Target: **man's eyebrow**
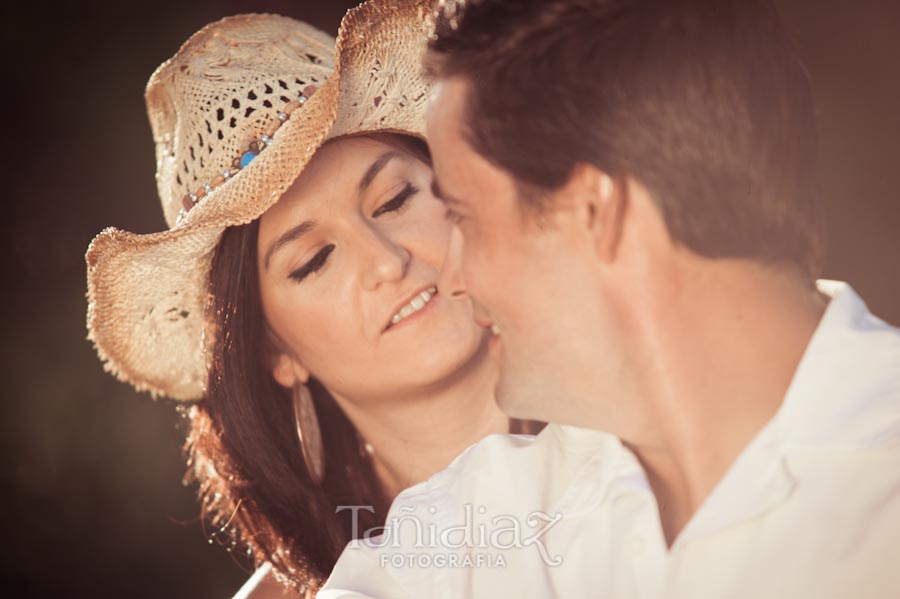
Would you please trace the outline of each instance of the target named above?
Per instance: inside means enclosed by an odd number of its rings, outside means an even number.
[[[432,195],[436,198],[445,203],[445,198],[443,192],[438,183],[436,178],[432,178],[431,189]]]
[[[401,152],[392,150],[380,155],[368,168],[360,180],[358,188],[360,194],[365,192],[372,182],[388,163],[393,159],[401,156]]]
[[[271,244],[265,254],[264,263],[265,269],[268,270],[270,260],[273,254],[287,244],[299,238],[316,227],[319,222],[312,220],[307,220],[293,227],[287,231]]]

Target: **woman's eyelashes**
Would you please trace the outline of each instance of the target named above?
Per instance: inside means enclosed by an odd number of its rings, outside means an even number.
[[[335,244],[329,244],[321,249],[311,260],[299,268],[289,274],[289,278],[297,282],[302,281],[312,274],[317,272],[325,265],[330,254],[335,248]],[[403,189],[391,199],[377,209],[372,215],[374,219],[383,214],[391,212],[399,212],[404,209],[409,199],[420,190],[410,183],[406,183]]]
[[[393,198],[378,208],[372,215],[373,219],[387,212],[397,212],[404,208],[410,197],[417,193],[419,189],[410,183],[406,183],[403,189]]]
[[[329,255],[335,248],[334,244],[329,244],[321,249],[310,261],[294,271],[290,273],[289,277],[297,282],[304,280],[307,276],[320,270],[325,264]]]

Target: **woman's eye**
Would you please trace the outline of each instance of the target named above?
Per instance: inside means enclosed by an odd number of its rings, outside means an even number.
[[[408,182],[403,189],[393,198],[378,208],[372,215],[375,218],[387,212],[396,212],[401,210],[405,205],[410,197],[419,191],[419,189]]]
[[[307,276],[320,270],[325,264],[330,253],[334,250],[335,246],[330,244],[319,251],[309,262],[292,272],[288,277],[298,282],[304,280]]]

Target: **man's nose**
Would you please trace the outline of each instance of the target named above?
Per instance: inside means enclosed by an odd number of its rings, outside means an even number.
[[[446,297],[450,297],[458,299],[466,298],[472,302],[474,320],[480,326],[487,328],[494,324],[488,312],[470,293],[465,283],[462,267],[464,248],[464,239],[458,227],[452,227],[447,253],[440,274],[438,284],[439,293]]]
[[[439,293],[445,297],[458,297],[465,296],[467,293],[462,273],[463,237],[458,227],[453,227],[449,239],[447,253],[442,266],[438,282]]]

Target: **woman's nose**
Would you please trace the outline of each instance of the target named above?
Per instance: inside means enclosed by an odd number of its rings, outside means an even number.
[[[371,227],[363,227],[359,237],[363,265],[362,286],[368,290],[374,290],[381,284],[387,282],[395,282],[403,279],[408,269],[411,256],[408,250],[387,235]]]

